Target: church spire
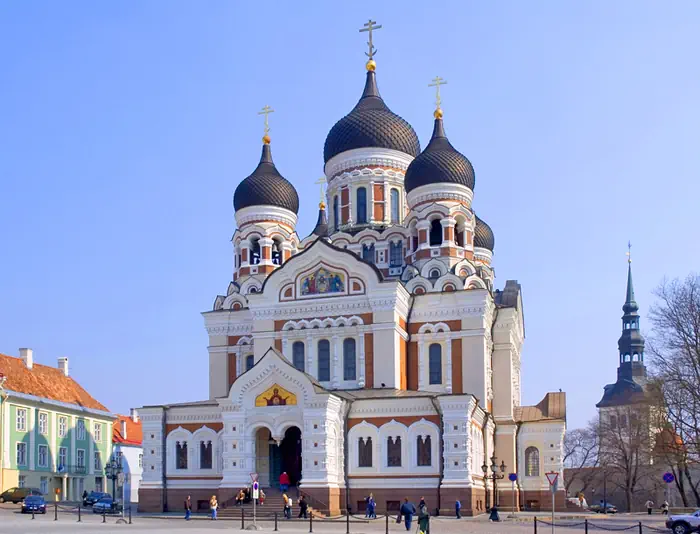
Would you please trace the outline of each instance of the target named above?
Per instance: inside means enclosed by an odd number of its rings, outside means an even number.
[[[640,331],[640,318],[638,312],[639,307],[635,300],[634,290],[631,267],[631,244],[628,243],[628,267],[626,293],[625,303],[622,308],[624,313],[622,317],[622,334],[618,342],[620,365],[618,373],[626,377],[639,376],[646,376],[646,371],[644,364],[644,347],[645,343]]]
[[[628,243],[628,250],[627,254],[628,258],[628,274],[627,281],[626,298],[625,302],[623,306],[623,311],[627,314],[633,314],[639,309],[637,304],[635,300],[634,290],[632,278],[631,263],[631,243]]]

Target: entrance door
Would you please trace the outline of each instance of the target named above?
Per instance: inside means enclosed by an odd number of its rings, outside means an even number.
[[[281,447],[273,443],[269,445],[269,465],[270,487],[279,488],[279,478],[283,470],[282,467],[282,459],[280,451]]]
[[[286,432],[279,448],[279,452],[281,457],[281,472],[287,472],[290,479],[290,485],[294,486],[299,484],[302,474],[302,462],[301,457],[302,451],[301,430],[297,427],[290,427]]]

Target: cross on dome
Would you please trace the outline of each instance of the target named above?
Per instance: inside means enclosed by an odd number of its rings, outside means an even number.
[[[442,118],[443,114],[441,106],[440,86],[447,84],[447,81],[440,77],[441,76],[437,76],[431,81],[434,83],[429,84],[429,87],[436,87],[436,109],[434,113],[435,118]]]
[[[269,144],[271,140],[269,134],[270,129],[269,126],[269,114],[275,111],[269,105],[265,105],[262,110],[258,112],[258,115],[264,115],[264,132],[263,141],[265,144]]]
[[[376,64],[373,59],[374,55],[379,51],[373,46],[372,32],[375,30],[381,29],[383,25],[376,25],[376,21],[369,19],[367,23],[365,23],[363,28],[358,31],[361,32],[368,32],[368,52],[365,52],[365,54],[369,59],[366,65],[367,70],[373,70],[376,68]]]

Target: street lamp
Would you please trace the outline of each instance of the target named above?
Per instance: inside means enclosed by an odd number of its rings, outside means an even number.
[[[481,466],[485,479],[491,479],[493,482],[493,506],[497,506],[498,496],[496,482],[498,480],[505,479],[505,472],[507,467],[503,460],[499,466],[497,463],[497,459],[495,454],[490,458],[491,462],[491,466],[487,465],[486,460]],[[490,467],[491,474],[488,473]]]
[[[112,458],[105,466],[105,470],[106,478],[112,480],[112,495],[113,501],[117,501],[116,494],[116,482],[119,477],[119,475],[122,471],[121,463],[114,458]]]

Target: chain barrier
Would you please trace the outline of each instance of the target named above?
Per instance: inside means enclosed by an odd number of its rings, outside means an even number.
[[[595,529],[612,532],[620,532],[638,529],[640,533],[645,529],[656,532],[669,534],[669,529],[656,527],[639,522],[632,525],[622,526],[605,526],[588,521],[575,523],[555,522],[548,521],[535,518],[534,523],[534,532],[537,533],[537,525],[539,524],[549,526],[553,526],[561,528],[574,528],[584,526],[587,533],[589,529]]]

